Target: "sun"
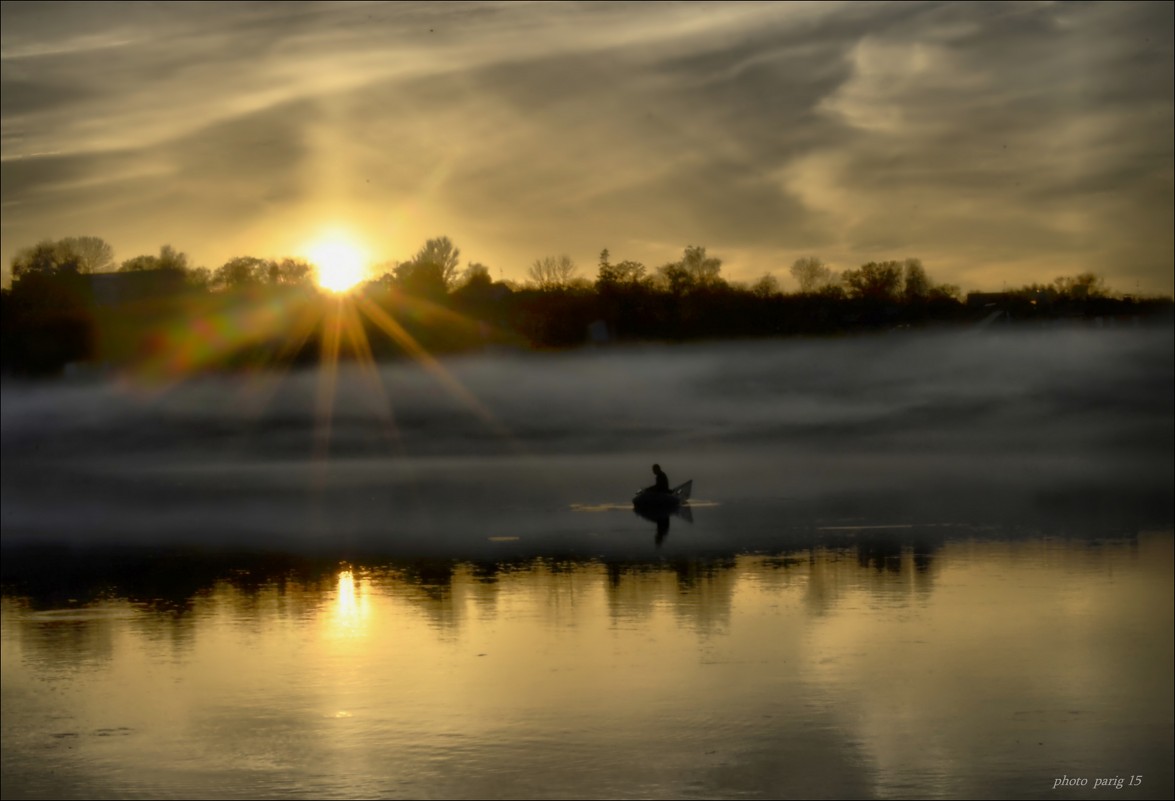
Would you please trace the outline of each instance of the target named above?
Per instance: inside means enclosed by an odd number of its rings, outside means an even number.
[[[322,239],[310,246],[307,251],[310,260],[317,270],[317,281],[321,287],[337,293],[347,292],[365,277],[363,252],[352,242],[339,238]]]

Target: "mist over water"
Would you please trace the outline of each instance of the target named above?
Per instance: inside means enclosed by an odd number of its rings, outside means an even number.
[[[492,538],[516,537],[511,546],[538,553],[588,543],[597,549],[648,524],[618,510],[586,514],[576,509],[627,505],[634,490],[651,482],[650,463],[661,462],[673,483],[694,479],[695,537],[705,538],[707,524],[737,516],[742,536],[755,539],[799,525],[1031,522],[1058,518],[1122,525],[1169,524],[1173,476],[1173,350],[1171,330],[1056,329],[644,347],[545,354],[497,353],[446,359],[442,378],[411,361],[369,367],[343,362],[332,385],[324,371],[203,375],[166,388],[125,381],[22,384],[6,380],[2,389],[3,477],[0,481],[5,545],[26,541],[230,543],[254,547],[332,552],[338,548],[480,556]]]
[[[266,374],[208,374],[165,388],[124,380],[2,384],[0,492],[4,552],[0,628],[3,693],[0,793],[6,797],[896,797],[1105,798],[1094,779],[1122,780],[1121,798],[1171,797],[1172,529],[1174,348],[1171,330],[1054,329],[587,350],[560,354],[490,353],[443,360],[443,376],[410,362]],[[634,515],[630,500],[658,461],[674,484],[694,480],[690,511],[657,521]],[[1054,787],[1063,777],[1085,778],[1086,786]]]

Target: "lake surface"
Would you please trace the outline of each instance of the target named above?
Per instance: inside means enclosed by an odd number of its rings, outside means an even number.
[[[1,789],[4,798],[149,797],[1171,797],[1175,738],[1172,495],[1174,346],[1166,331],[1081,331],[695,346],[543,356],[496,355],[445,362],[443,377],[411,365],[341,369],[328,397],[321,375],[207,377],[164,388],[117,382],[3,386],[3,536]],[[690,512],[655,521],[634,515],[628,500],[658,460],[674,482],[695,479]]]

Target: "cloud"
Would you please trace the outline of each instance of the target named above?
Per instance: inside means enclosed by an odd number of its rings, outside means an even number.
[[[395,4],[201,6],[3,7],[3,259],[40,237],[104,230],[122,255],[157,247],[159,231],[204,262],[215,263],[250,243],[261,253],[293,247],[291,233],[326,215],[354,219],[386,258],[403,258],[427,237],[448,232],[468,256],[519,277],[536,255],[563,251],[589,264],[601,248],[654,265],[675,258],[685,244],[706,244],[734,279],[781,272],[798,256],[816,252],[843,268],[874,258],[922,256],[936,278],[985,289],[1002,280],[1023,283],[1088,269],[1169,293],[1172,281],[1172,11],[1169,5],[707,4]],[[154,209],[150,225],[124,215]]]
[[[1140,53],[1127,52],[1171,11],[1163,8],[1124,17],[1105,7],[1001,7],[989,18],[974,21],[968,8],[931,9],[907,26],[864,37],[853,49],[854,76],[824,102],[824,112],[842,121],[854,136],[792,167],[790,185],[825,212],[847,218],[845,246],[857,253],[917,246],[957,263],[968,258],[996,262],[1081,263],[1083,254],[1100,251],[1105,261],[1084,267],[1112,271],[1115,259],[1143,229],[1170,217],[1170,104],[1141,88],[1170,71],[1170,44]],[[1171,262],[1170,240],[1153,244],[1148,265],[1155,277]],[[1108,218],[1124,224],[1123,205],[1140,211],[1123,229],[1107,224]],[[1166,186],[1166,200],[1140,208],[1139,196],[1156,199]],[[1107,21],[1117,24],[1116,36],[1106,36]]]

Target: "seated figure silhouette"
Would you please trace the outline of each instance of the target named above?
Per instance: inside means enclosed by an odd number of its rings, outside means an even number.
[[[653,464],[652,470],[656,477],[656,483],[648,488],[644,491],[651,492],[657,492],[670,493],[669,481],[666,473],[663,472],[659,464]]]

